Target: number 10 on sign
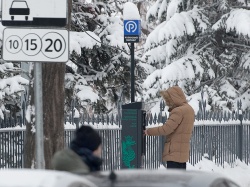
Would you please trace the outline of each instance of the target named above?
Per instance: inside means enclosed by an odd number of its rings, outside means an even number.
[[[50,62],[64,62],[68,61],[68,47],[68,31],[64,30],[37,29],[8,29],[8,28],[4,30],[3,59],[7,61],[27,61]]]

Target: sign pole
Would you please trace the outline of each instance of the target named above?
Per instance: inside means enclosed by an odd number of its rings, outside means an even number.
[[[35,100],[35,113],[36,119],[35,117],[36,135],[35,133],[36,141],[36,168],[39,169],[43,169],[45,168],[44,153],[44,142],[43,135],[44,137],[43,128],[43,112],[42,85],[42,64],[41,62],[39,63],[35,63],[34,76],[34,80]]]
[[[143,111],[144,106],[143,102],[135,102],[135,59],[134,55],[135,51],[135,43],[140,43],[141,26],[140,15],[137,7],[133,2],[128,2],[124,4],[123,16],[124,14],[124,43],[130,43],[131,66],[130,68],[131,90],[131,103],[122,105],[122,133],[121,131],[122,139],[122,150],[121,168],[142,168],[144,165],[144,161],[143,136],[143,127],[145,120],[144,109]],[[130,13],[133,12],[133,14]]]
[[[35,137],[35,167],[38,169],[45,169],[44,142],[43,116],[42,71],[42,62],[67,62],[69,58],[69,31],[64,29],[67,25],[68,1],[66,0],[8,0],[2,0],[1,5],[1,22],[3,26],[6,26],[3,33],[3,45],[2,56],[3,60],[12,62],[16,61],[20,62],[39,62],[34,64],[34,84],[35,116],[35,130],[36,128]]]
[[[131,71],[131,103],[135,101],[135,81],[134,72],[135,68],[134,55],[134,43],[131,43],[131,49],[130,47],[131,55],[131,69],[130,67]]]

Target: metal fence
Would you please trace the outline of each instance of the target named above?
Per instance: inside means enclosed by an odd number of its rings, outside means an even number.
[[[206,103],[200,103],[200,109],[196,117],[195,125],[191,141],[191,146],[189,163],[194,165],[200,161],[203,156],[219,165],[223,166],[226,161],[229,164],[233,167],[237,158],[248,164],[250,164],[250,112],[248,111],[241,112],[241,103],[239,102],[237,111],[233,112],[225,112],[219,110],[215,112],[208,112],[203,109]],[[66,126],[65,131],[65,145],[68,146],[74,135],[75,129],[81,125],[90,125],[97,129],[101,136],[103,144],[102,157],[104,162],[103,163],[102,170],[120,169],[121,163],[121,132],[122,128],[121,123],[121,115],[85,115],[81,114],[79,118],[74,118],[73,109],[72,110],[72,115],[65,118],[65,122]],[[23,147],[25,135],[25,126],[21,126],[25,121],[20,117],[6,117],[6,115],[4,120],[0,120],[0,168],[23,168]],[[152,169],[160,168],[160,165],[166,165],[161,160],[164,141],[163,137],[159,136],[157,137],[146,137],[146,153],[143,158],[143,168]],[[163,111],[164,107],[164,103],[160,104],[161,112],[158,114],[148,114],[146,122],[148,126],[153,126],[157,124],[161,124],[167,119],[167,115]],[[71,124],[71,128],[68,128],[67,124]]]
[[[219,124],[213,124],[203,125],[204,121],[196,121],[191,141],[190,162],[193,166],[200,161],[204,157],[222,166],[226,162],[233,167],[237,158],[250,165],[250,124],[246,121],[242,124],[232,124],[237,121],[232,121],[231,123]],[[0,158],[0,168],[23,168],[23,146],[25,135],[25,129],[0,129],[0,149],[1,153]],[[104,162],[103,162],[102,170],[120,169],[121,147],[121,127],[112,125],[106,125],[104,128],[96,127],[96,124],[88,123],[86,121],[83,123],[90,125],[97,129],[102,138],[103,146],[102,157]],[[159,137],[146,137],[146,153],[143,159],[143,167],[149,169],[154,169],[159,168],[161,164],[164,164],[161,160],[163,144],[163,139],[160,135]],[[67,147],[74,136],[75,129],[65,129],[65,143]],[[241,135],[241,127],[243,131]]]
[[[22,168],[23,166],[23,148],[25,133],[25,129],[0,129],[0,168]]]
[[[191,141],[191,150],[190,163],[194,164],[200,161],[205,154],[206,159],[207,158],[218,164],[223,166],[225,162],[226,162],[232,166],[234,166],[236,159],[239,159],[245,163],[250,164],[250,126],[249,122],[244,124],[234,124],[198,125],[195,126],[193,134]]]

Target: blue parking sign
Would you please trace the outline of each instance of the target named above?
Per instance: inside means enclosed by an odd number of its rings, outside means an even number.
[[[141,30],[140,21],[141,20],[124,20],[124,35],[140,35]]]
[[[141,27],[140,20],[124,20],[124,42],[129,42],[127,43],[135,42],[139,42],[139,38],[141,33]]]

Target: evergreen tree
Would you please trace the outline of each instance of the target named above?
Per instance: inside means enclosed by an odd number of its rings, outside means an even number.
[[[183,88],[188,96],[188,99],[191,100],[198,96],[201,101],[200,91],[205,92],[204,97],[208,104],[206,109],[216,110],[227,107],[230,111],[236,108],[236,103],[238,99],[244,99],[249,100],[249,97],[242,96],[248,92],[248,83],[249,69],[247,63],[249,33],[243,29],[249,27],[242,24],[248,23],[240,18],[249,18],[249,10],[243,8],[247,5],[235,1],[230,1],[220,0],[214,1],[164,0],[158,0],[149,10],[147,15],[148,21],[154,21],[160,23],[149,36],[145,44],[145,52],[142,59],[154,68],[150,73],[144,83],[144,96],[146,101],[152,100],[159,101],[159,90],[161,90],[177,84]],[[250,106],[250,102],[245,102],[244,109]]]
[[[120,103],[129,101],[130,95],[130,54],[129,45],[125,44],[123,40],[123,23],[122,18],[123,4],[128,1],[97,1],[91,4],[87,4],[81,1],[76,0],[73,4],[72,23],[74,30],[74,35],[83,36],[81,41],[78,36],[76,42],[80,47],[80,49],[72,49],[71,60],[76,66],[74,73],[74,77],[79,77],[80,82],[90,89],[95,95],[98,94],[98,97],[93,98],[87,96],[83,98],[79,98],[79,87],[77,82],[69,82],[68,85],[72,85],[70,88],[74,87],[73,92],[71,90],[70,98],[75,97],[80,104],[85,110],[87,106],[92,104],[93,109],[98,113],[108,112],[115,108],[117,108]],[[136,58],[136,65],[137,69],[136,84],[137,95],[140,95],[142,79],[140,76],[143,75],[143,68],[140,67],[139,58]],[[84,45],[80,43],[87,40],[94,45]],[[140,51],[137,55],[141,55]],[[68,75],[71,77],[72,74]]]
[[[21,68],[21,64],[17,62],[13,63],[14,62],[7,62],[2,59],[0,59],[0,118],[4,119],[5,115],[14,117],[16,115],[20,115],[21,107],[21,94],[25,92],[25,88],[29,83],[29,81],[22,77],[21,76],[22,72]],[[2,49],[1,47],[0,52],[1,53],[2,53]],[[3,39],[1,38],[0,38],[1,41]]]

